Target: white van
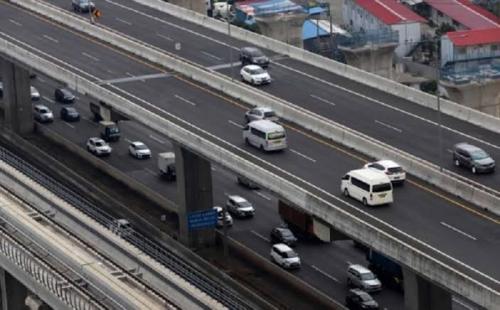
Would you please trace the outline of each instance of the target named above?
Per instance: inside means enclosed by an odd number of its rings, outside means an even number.
[[[381,172],[371,169],[364,168],[362,169],[352,170],[342,177],[341,186],[341,190],[346,197],[352,197],[360,201],[365,205],[369,205],[371,206],[375,205],[388,204],[393,202],[393,190],[391,182],[388,176]]]
[[[285,129],[280,125],[271,121],[267,120],[257,120],[249,123],[244,127],[243,132],[243,137],[246,143],[266,151],[272,151],[285,149],[287,145]]]

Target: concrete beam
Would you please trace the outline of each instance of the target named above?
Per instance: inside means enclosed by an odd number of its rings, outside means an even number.
[[[0,268],[0,278],[1,294],[1,298],[2,310],[18,309],[22,309],[28,292],[26,287],[14,277],[10,273],[6,272],[3,268]]]
[[[463,84],[455,84],[455,83],[443,80],[440,83],[446,90],[450,98],[454,101],[464,106],[472,108],[496,117],[500,119],[500,79],[490,79],[486,78],[480,81],[473,81]]]
[[[285,14],[279,14],[256,16],[255,19],[261,33],[266,36],[300,48],[303,48],[303,41],[302,37],[303,33],[303,24],[308,14],[302,13],[287,13]]]
[[[416,274],[412,271],[403,267],[405,310],[452,310],[452,297],[449,291],[444,289]]]
[[[370,45],[363,47],[354,49],[341,46],[338,48],[343,51],[346,57],[347,64],[372,73],[388,78],[392,79],[393,75],[393,65],[394,51],[398,44],[384,44],[380,45]]]

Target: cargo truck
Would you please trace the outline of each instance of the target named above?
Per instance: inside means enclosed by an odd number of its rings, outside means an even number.
[[[318,239],[324,242],[331,242],[332,240],[331,230],[329,226],[311,215],[297,208],[292,207],[291,205],[279,199],[278,205],[279,213],[282,219],[292,231],[298,235],[309,238]]]
[[[378,252],[377,252],[370,248],[367,252],[366,257],[369,263],[369,269],[375,273],[385,286],[390,286],[403,291],[403,274],[401,266],[393,260]]]
[[[115,122],[107,121],[101,121],[99,122],[100,126],[100,129],[101,133],[100,134],[102,139],[108,142],[114,141],[114,142],[119,140],[121,134],[119,128]]]
[[[171,181],[176,179],[175,155],[173,152],[165,152],[163,153],[159,153],[158,156],[158,167],[162,176],[166,178],[167,180]]]

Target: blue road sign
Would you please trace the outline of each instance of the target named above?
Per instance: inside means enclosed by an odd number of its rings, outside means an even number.
[[[193,212],[188,214],[188,230],[195,230],[211,228],[215,227],[217,220],[217,211],[213,209],[209,209],[211,210],[206,210]]]

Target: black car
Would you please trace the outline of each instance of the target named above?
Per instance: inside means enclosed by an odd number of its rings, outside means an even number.
[[[56,88],[54,94],[55,100],[62,103],[72,103],[75,101],[75,97],[72,92],[65,88]]]
[[[454,146],[453,151],[453,159],[455,166],[459,167],[461,166],[465,167],[469,169],[474,173],[482,173],[493,172],[495,169],[495,161],[483,150],[478,147],[472,145],[467,143],[459,143]]]
[[[72,7],[75,12],[87,12],[91,11],[95,8],[95,4],[91,1],[87,0],[72,0]]]
[[[378,303],[367,293],[360,289],[350,289],[346,296],[346,304],[347,308],[352,310],[371,309],[379,309]]]
[[[246,187],[250,189],[259,189],[259,185],[255,183],[249,179],[245,177],[241,176],[237,176],[237,180],[238,184],[239,184]]]
[[[297,242],[297,238],[294,235],[288,228],[282,227],[277,227],[272,230],[270,235],[271,243],[275,244],[278,243],[283,243],[291,247],[295,246]]]
[[[74,121],[78,121],[80,120],[80,116],[78,112],[75,108],[71,107],[62,107],[60,111],[60,116],[63,120],[71,122]]]
[[[269,58],[266,56],[264,54],[261,50],[255,47],[243,47],[240,51],[240,57],[239,55],[240,60],[242,63],[242,65],[252,64],[257,65],[264,68],[268,67],[269,63]]]

